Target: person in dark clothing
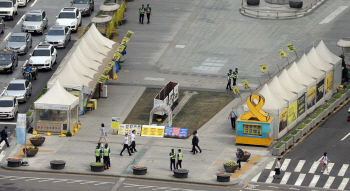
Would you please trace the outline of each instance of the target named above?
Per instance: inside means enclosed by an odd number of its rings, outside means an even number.
[[[238,169],[241,169],[241,162],[244,156],[244,153],[242,149],[238,148],[237,147],[237,152],[236,156],[237,158],[237,162],[239,166],[238,165]]]
[[[104,149],[103,152],[103,157],[104,163],[107,167],[108,170],[110,166],[110,148],[108,148],[108,144],[106,144]]]
[[[146,10],[145,9],[143,3],[142,6],[139,10],[139,24],[143,24],[144,16]]]
[[[231,85],[231,81],[233,76],[232,71],[232,69],[230,69],[227,75],[228,76],[228,80],[227,78],[228,82],[226,87],[227,91],[228,89],[232,90]]]
[[[171,149],[171,151],[169,155],[170,157],[170,169],[172,172],[172,168],[173,166],[174,170],[176,169],[175,165],[176,159],[176,152],[175,154],[174,149]]]
[[[8,127],[6,125],[3,130],[1,132],[1,138],[0,143],[1,145],[2,141],[5,141],[7,146],[7,147],[11,147],[10,146],[7,139],[9,132],[7,132]]]
[[[235,129],[235,127],[237,116],[233,110],[232,110],[229,115],[228,118],[229,119],[231,119],[231,124],[233,129]]]
[[[197,131],[193,132],[192,144],[192,148],[193,154],[199,153],[198,152],[196,148],[197,146],[200,151],[201,152],[202,152],[199,146],[198,145],[199,140],[197,136],[196,137],[196,132]]]
[[[149,4],[147,4],[146,11],[147,17],[147,21],[148,19],[147,24],[151,23],[150,22],[150,15],[152,15],[152,11],[150,6],[149,8]]]
[[[197,144],[195,145],[199,150],[201,154],[202,152],[202,151],[198,144],[199,144],[199,139],[197,131],[194,131],[195,135],[197,138]]]

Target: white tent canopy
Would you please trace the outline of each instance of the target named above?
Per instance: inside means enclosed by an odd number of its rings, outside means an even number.
[[[326,72],[327,74],[332,71],[333,71],[334,67],[330,63],[326,61],[319,55],[314,47],[313,47],[307,55],[308,60],[310,61],[313,66],[321,70],[322,71]]]
[[[326,46],[322,40],[321,40],[317,47],[316,46],[316,50],[323,59],[328,62],[335,65],[339,63],[341,60],[341,58],[332,53]]]
[[[294,80],[292,78],[289,74],[285,68],[279,75],[278,78],[282,85],[288,90],[294,93],[297,93],[299,97],[307,91],[306,86],[304,86],[298,83]]]
[[[263,88],[260,90],[258,94],[262,94],[265,99],[265,103],[262,109],[267,112],[277,114],[287,107],[287,101],[285,101],[279,98],[275,95],[272,92],[267,84],[265,84]]]
[[[316,85],[316,80],[308,76],[302,72],[298,65],[297,65],[295,61],[287,70],[288,74],[298,83],[307,87],[307,89],[311,88],[311,87]]]
[[[286,89],[281,83],[277,77],[276,75],[268,84],[269,89],[278,97],[284,100],[287,100],[290,104],[297,99],[297,94],[295,94]]]
[[[78,105],[78,97],[77,97],[73,95],[68,92],[63,88],[58,80],[56,80],[52,87],[42,96],[36,101],[34,103],[35,109],[46,109],[65,110],[69,110],[73,108],[77,105]]]
[[[318,82],[324,79],[326,74],[312,65],[305,54],[301,57],[301,58],[297,63],[298,67],[300,68],[302,72],[308,76],[313,77],[311,78],[317,79],[317,83]]]

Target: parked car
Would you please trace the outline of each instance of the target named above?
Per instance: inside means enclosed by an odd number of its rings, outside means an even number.
[[[59,16],[56,16],[57,20],[56,21],[56,25],[59,25],[66,26],[70,27],[72,31],[76,32],[77,31],[79,26],[81,26],[82,21],[82,17],[80,12],[77,8],[71,7],[67,8],[63,8],[60,13]]]
[[[18,4],[17,0],[0,0],[0,17],[2,17],[6,19],[9,19],[14,20],[15,15],[19,14],[18,13],[17,8],[18,10]]]
[[[47,69],[52,70],[53,64],[56,64],[57,62],[57,51],[52,44],[40,43],[40,44],[36,46],[32,54],[30,54],[29,64],[39,69]]]
[[[17,53],[12,51],[4,50],[5,51],[0,51],[0,71],[3,72],[8,72],[13,73],[14,69],[18,66],[18,57]]]
[[[45,38],[45,42],[47,42],[50,44],[51,44],[56,47],[61,47],[65,48],[66,44],[71,40],[71,29],[67,26],[60,26],[54,25],[56,26],[51,27],[48,32]]]
[[[28,3],[30,0],[17,0],[18,4],[18,6],[22,6],[26,7]]]
[[[15,118],[17,113],[18,113],[18,102],[15,97],[11,96],[3,96],[1,97],[0,98],[0,118],[3,119],[11,119]]]
[[[70,2],[72,3],[71,7],[75,7],[75,8],[79,9],[79,10],[81,13],[81,15],[86,15],[90,16],[92,11],[94,11],[94,0],[74,0]]]
[[[1,17],[0,19],[0,27],[1,33],[4,33],[5,31],[5,24],[3,19]]]
[[[36,10],[33,10],[29,11],[23,19],[23,22],[21,27],[21,31],[24,32],[35,32],[41,34],[43,34],[45,29],[48,27],[48,19],[45,11],[40,9]]]
[[[27,98],[32,95],[32,87],[31,82],[25,79],[13,79],[15,80],[11,80],[11,81],[7,87],[6,86],[4,95],[14,96],[18,101],[19,102],[26,102]]]
[[[7,39],[6,48],[7,49],[11,51],[17,52],[19,54],[27,54],[28,50],[32,47],[32,38],[30,33],[12,33],[10,37]]]

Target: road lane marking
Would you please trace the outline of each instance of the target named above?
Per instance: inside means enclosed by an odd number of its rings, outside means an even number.
[[[281,167],[281,170],[286,171],[287,168],[291,160],[292,159],[285,159]]]
[[[29,7],[32,7],[36,4],[37,0],[35,0],[31,6]]]
[[[5,144],[5,141],[3,141],[0,145],[0,149],[2,149]],[[1,152],[1,154],[2,154],[2,153]]]
[[[346,136],[341,139],[341,141],[345,140],[350,134],[349,132]]]
[[[335,178],[334,176],[330,176],[327,181],[324,187],[323,188],[329,189]]]
[[[300,173],[298,178],[295,184],[297,186],[301,186],[302,183],[306,175],[307,174]]]
[[[267,177],[266,183],[272,183],[272,182],[274,178],[273,177],[275,173],[275,171],[271,171],[268,178]]]
[[[261,173],[261,172],[255,176],[251,181],[252,182],[257,182],[259,177],[260,177]]]
[[[341,183],[338,188],[338,190],[344,190],[346,186],[349,181],[349,178],[343,178],[342,182]]]
[[[299,161],[294,171],[295,172],[300,172],[302,168],[305,163],[305,160],[299,160]]]
[[[329,170],[327,173],[326,166],[323,173],[325,175],[329,175],[329,174],[331,171],[334,165],[334,163],[329,163],[328,166],[328,170]]]
[[[164,78],[159,78],[149,77],[145,77],[144,80],[153,81],[163,81],[166,79]]]
[[[315,161],[311,167],[308,173],[310,173],[314,174],[317,169],[318,165],[319,165],[319,161]]]
[[[346,9],[348,6],[341,6],[333,12],[323,20],[318,24],[326,24],[330,22],[331,21]]]
[[[309,187],[315,187],[320,177],[320,175],[314,175],[314,176],[311,182],[310,183]]]
[[[291,174],[290,172],[285,172],[285,173],[280,183],[281,184],[286,184]]]
[[[26,16],[24,15],[23,15],[16,24],[17,25],[19,25],[24,17]]]
[[[45,180],[41,180],[37,182],[44,182],[53,180],[55,179],[47,179]]]
[[[254,157],[250,159],[247,163],[242,166],[239,171],[234,171],[236,172],[232,174],[231,177],[232,178],[237,178],[250,168],[252,166],[256,163],[261,159],[261,156],[254,156]]]
[[[349,166],[349,164],[343,164],[338,174],[338,176],[344,176],[345,173]]]
[[[0,122],[0,124],[4,124],[13,125],[17,124],[17,122]],[[5,40],[7,38],[6,36]]]
[[[275,157],[272,161],[267,164],[265,169],[272,169],[274,163],[276,158]]]
[[[6,36],[3,40],[3,41],[7,41],[5,40],[13,33],[11,32],[7,35]],[[14,124],[16,124],[15,122]],[[0,124],[1,124],[1,123],[0,122]]]

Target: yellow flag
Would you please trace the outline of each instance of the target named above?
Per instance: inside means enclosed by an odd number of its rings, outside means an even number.
[[[129,30],[126,34],[125,38],[126,37],[129,38],[135,33]]]
[[[237,86],[233,86],[232,89],[234,94],[237,95],[235,94],[240,94],[240,92]]]
[[[110,67],[106,67],[103,72],[103,74],[108,74],[111,69]]]
[[[282,58],[286,58],[287,56],[284,50],[282,49],[279,53],[279,54],[281,58],[282,60]]]
[[[110,61],[107,65],[106,67],[112,68],[113,67],[115,63],[112,61]]]
[[[98,82],[99,83],[103,83],[107,80],[107,76],[102,74],[99,79]]]
[[[121,52],[125,49],[125,46],[121,45],[119,45],[117,51],[118,52],[122,53]]]
[[[246,89],[250,88],[248,80],[245,80],[241,82],[244,88],[245,89]]]
[[[260,68],[263,74],[266,70],[267,73],[268,70],[266,64],[262,64],[261,66],[260,64]]]
[[[118,52],[114,54],[114,56],[115,54],[114,59],[116,59],[118,62],[121,56],[122,56],[121,53]]]
[[[294,46],[292,45],[294,44],[289,44],[287,45],[289,52],[294,52],[295,50]]]
[[[127,43],[131,40],[129,38],[125,37],[124,37],[122,41],[123,42]]]

